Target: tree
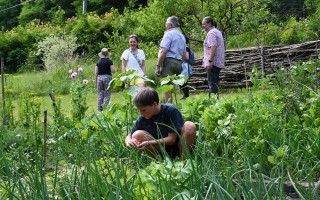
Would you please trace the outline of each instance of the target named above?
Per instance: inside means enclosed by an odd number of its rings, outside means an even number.
[[[163,35],[163,33],[165,30],[165,21],[167,17],[175,15],[179,18],[180,23],[180,27],[183,33],[190,34],[196,29],[201,28],[200,23],[197,19],[201,12],[199,4],[199,0],[174,0],[168,1],[158,0],[154,0],[149,2],[148,6],[144,8],[140,8],[139,10],[125,10],[124,16],[121,20],[118,25],[120,30],[124,30],[123,33],[128,33],[128,32],[137,34],[141,36],[143,40],[156,43],[158,44]]]
[[[107,1],[103,0],[87,0],[87,12],[91,12],[95,13],[99,15],[103,15],[108,12],[109,12],[113,9],[117,9],[120,13],[123,13],[126,7],[137,8],[140,6],[147,6],[148,2],[148,0],[111,0]],[[76,7],[77,13],[82,13],[82,5],[83,1],[82,0],[78,0],[73,3]]]
[[[63,17],[64,20],[73,16],[75,16],[76,12],[75,11],[75,6],[73,5],[74,1],[72,0],[39,0],[35,1],[32,1],[23,5],[21,12],[18,18],[19,20],[19,24],[24,25],[33,20],[36,19],[40,20],[40,22],[49,22],[54,19],[58,15],[55,13],[63,13],[63,16],[59,16],[59,17]]]
[[[308,10],[305,3],[305,0],[265,0],[262,2],[266,3],[270,12],[278,16],[278,23],[281,23],[287,20],[288,18],[293,17],[297,19],[300,19],[305,17],[309,14],[311,10]]]
[[[28,3],[23,5],[21,12],[18,18],[20,26],[21,25],[25,25],[29,22],[35,19],[37,19],[41,21],[42,22],[49,21],[45,19],[49,18],[48,17],[48,12],[47,12],[52,6],[50,1],[38,0],[40,1],[32,1]]]
[[[17,16],[18,16],[21,11],[21,9],[20,0],[0,0],[0,27],[3,27],[4,30],[12,29],[12,28],[17,26],[18,24]]]

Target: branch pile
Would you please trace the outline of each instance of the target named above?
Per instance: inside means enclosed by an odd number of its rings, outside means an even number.
[[[228,50],[225,52],[226,60],[226,67],[220,73],[220,80],[219,85],[223,88],[241,88],[251,84],[249,74],[252,70],[254,66],[259,70],[264,71],[266,75],[274,73],[280,67],[290,68],[295,63],[299,63],[308,61],[311,59],[318,59],[320,54],[320,40],[315,41],[311,41],[299,44],[289,45],[265,46],[246,48],[235,50]],[[202,66],[202,57],[196,59],[193,68],[194,73],[189,82],[190,85],[199,91],[207,91],[208,87],[207,77],[205,70]]]

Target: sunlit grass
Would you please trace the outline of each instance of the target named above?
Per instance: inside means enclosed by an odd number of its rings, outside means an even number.
[[[17,75],[11,76],[7,79],[11,82],[8,84],[12,85],[13,90],[16,94],[25,92],[32,93],[37,96],[40,93],[34,90],[41,90],[41,85],[45,87],[43,83],[49,81],[52,74],[48,72],[38,72],[36,73],[26,73],[21,75]],[[90,115],[97,112],[97,95],[96,88],[91,87],[87,95],[87,100],[88,110],[86,111],[86,115]],[[71,116],[70,109],[72,109],[70,96],[67,94],[62,95],[60,94],[55,94],[55,99],[61,101],[61,110],[66,116]],[[41,103],[41,108],[43,111],[47,110],[49,117],[53,112],[52,102],[49,95],[49,93],[52,91],[47,88],[46,93],[42,95],[37,97]],[[223,99],[233,98],[241,96],[244,97],[248,94],[245,91],[241,92],[234,90],[230,90],[226,91],[222,90],[219,98]],[[126,103],[120,91],[113,91],[111,94],[110,104],[117,103]],[[191,99],[200,94],[207,94],[204,92],[191,92],[189,98]],[[177,97],[179,100],[182,96],[181,91],[177,91]],[[14,105],[18,107],[16,99],[14,100]],[[92,85],[94,81],[92,78],[91,83]],[[154,85],[150,85],[151,87]],[[160,92],[160,96],[162,95]],[[184,102],[180,101],[182,103]]]

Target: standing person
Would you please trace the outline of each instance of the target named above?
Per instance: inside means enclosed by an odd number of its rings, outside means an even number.
[[[190,77],[192,74],[192,67],[194,56],[191,50],[188,45],[189,45],[189,41],[188,37],[185,37],[186,41],[186,45],[185,59],[183,63],[182,64],[182,70],[181,75],[185,76],[187,78],[187,82],[186,82],[181,86],[180,87],[183,92],[183,97],[180,99],[183,100],[189,97],[189,92],[188,81]]]
[[[122,64],[122,72],[125,72],[131,70],[135,70],[135,75],[142,76],[146,76],[145,57],[144,51],[138,48],[138,43],[139,41],[137,36],[132,34],[129,38],[129,40],[130,48],[125,50],[122,54],[121,56]],[[143,78],[137,77],[130,82],[130,85],[136,85],[140,87],[140,88],[145,86]]]
[[[163,147],[168,155],[172,158],[183,155],[187,155],[187,151],[192,151],[196,142],[196,127],[194,123],[190,121],[185,122],[180,111],[172,104],[160,104],[158,93],[153,88],[145,87],[140,90],[134,98],[133,102],[141,114],[137,120],[129,135],[125,139],[126,146],[142,150],[146,150],[149,154],[156,155],[153,153],[161,153],[161,147]]]
[[[116,70],[113,64],[112,60],[110,60],[110,54],[107,48],[102,48],[101,52],[97,54],[100,58],[96,65],[95,70],[95,80],[98,93],[98,111],[102,111],[103,107],[107,106],[110,100],[110,93],[107,89],[109,84],[112,79],[112,75],[110,75],[116,71]]]
[[[217,23],[211,17],[207,16],[202,21],[202,26],[207,33],[204,42],[204,54],[203,65],[206,69],[209,85],[209,94],[214,93],[218,99],[218,88],[219,74],[221,69],[224,68],[225,64],[225,52],[224,39],[221,32],[217,29]]]
[[[165,24],[166,30],[160,44],[160,49],[157,63],[155,72],[157,76],[164,77],[171,75],[177,75],[181,74],[182,68],[182,60],[184,60],[184,54],[186,50],[186,44],[185,39],[181,32],[178,29],[179,21],[176,16],[168,17]],[[164,93],[163,97],[165,102],[172,102],[172,92],[171,91]]]

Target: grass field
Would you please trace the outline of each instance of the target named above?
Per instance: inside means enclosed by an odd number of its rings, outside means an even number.
[[[67,115],[70,114],[71,104],[69,92],[69,85],[67,84],[64,85],[54,84],[54,77],[55,72],[37,72],[35,73],[28,73],[13,75],[8,75],[6,82],[9,87],[17,94],[26,93],[33,94],[38,97],[39,101],[41,102],[41,106],[42,110],[48,110],[49,117],[51,112],[53,112],[52,107],[52,102],[49,95],[52,89],[60,91],[56,95],[56,99],[60,99],[62,107],[61,105],[62,112]],[[96,89],[94,86],[94,68],[85,68],[89,82],[90,89],[87,96],[87,104],[89,108],[85,114],[89,115],[97,112],[97,96]],[[246,92],[242,92],[241,90],[223,90],[219,98],[232,98],[238,96],[242,96],[246,95]],[[122,95],[118,92],[112,92],[110,103],[120,103],[125,100]],[[191,92],[190,98],[192,98],[200,93],[195,92]],[[180,99],[182,95],[180,91],[177,94],[178,99]],[[153,72],[153,68],[149,70],[149,74]],[[18,106],[16,100],[13,105]],[[151,62],[147,64],[151,65]],[[68,75],[66,72],[66,78]],[[67,94],[60,94],[65,93]]]

